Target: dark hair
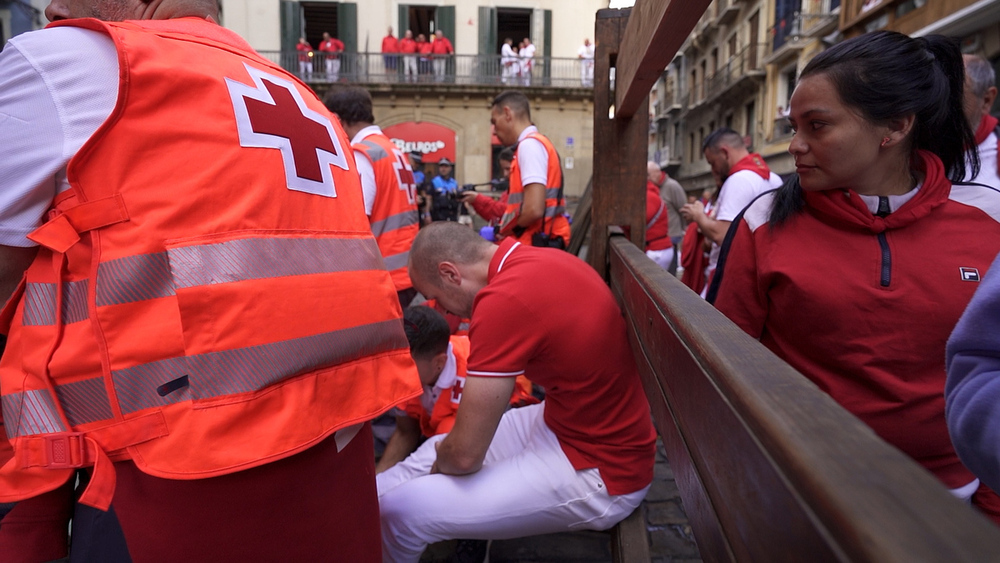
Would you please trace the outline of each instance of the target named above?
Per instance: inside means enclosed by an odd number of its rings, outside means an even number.
[[[498,155],[498,160],[510,162],[514,161],[514,152],[513,147],[504,147]]]
[[[411,354],[414,358],[427,359],[446,351],[448,347],[450,336],[450,328],[444,316],[430,307],[419,305],[405,308],[403,312],[404,329],[410,346]]]
[[[879,124],[914,113],[915,121],[911,136],[914,149],[923,149],[935,153],[942,161],[949,179],[954,182],[962,181],[966,173],[966,147],[975,147],[974,134],[965,117],[963,105],[964,65],[958,41],[938,35],[915,39],[893,31],[877,31],[844,41],[819,54],[808,63],[800,75],[800,80],[811,75],[824,74],[832,81],[842,101],[869,121]],[[777,227],[804,207],[804,199],[798,177],[794,176],[779,189],[772,205],[769,222]],[[981,164],[976,150],[968,153],[972,176],[978,175]]]
[[[509,107],[515,115],[521,115],[530,120],[530,104],[526,95],[520,91],[514,90],[506,90],[495,97],[490,107]]]
[[[966,148],[975,146],[973,133],[963,112],[964,65],[958,40],[938,35],[919,38],[912,38],[897,32],[883,30],[867,34],[844,41],[819,54],[808,63],[799,78],[824,73],[833,83],[842,101],[859,112],[868,121],[879,124],[911,114],[915,115],[912,137],[913,148],[927,150],[937,155],[942,161],[949,179],[958,183],[965,176]],[[973,177],[978,174],[980,165],[976,151],[970,151]]]
[[[702,144],[702,153],[710,147],[716,149],[721,145],[729,146],[734,148],[745,147],[743,137],[733,129],[727,127],[723,127],[715,130],[706,137]]]
[[[339,85],[333,85],[324,98],[324,102],[327,108],[338,116],[344,124],[369,123],[374,123],[372,99],[369,92],[365,89],[357,86]]]

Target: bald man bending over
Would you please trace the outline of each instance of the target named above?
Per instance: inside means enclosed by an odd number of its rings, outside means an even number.
[[[622,314],[608,287],[588,265],[568,253],[528,246],[510,238],[495,246],[461,224],[437,222],[420,231],[411,249],[409,271],[416,289],[452,312],[470,318],[471,349],[463,395],[451,433],[430,439],[408,458],[377,477],[382,523],[384,556],[386,562],[417,562],[427,544],[452,538],[501,539],[563,531],[607,529],[626,517],[643,499],[652,478],[655,433],[627,339]],[[546,388],[548,396],[542,404],[506,411],[516,377],[522,374]],[[582,301],[588,303],[587,319],[565,313]]]
[[[403,328],[398,300],[366,218],[359,177],[345,132],[308,87],[257,53],[240,37],[218,25],[217,0],[52,0],[45,13],[53,26],[12,39],[0,54],[0,302],[10,298],[0,329],[10,340],[0,363],[4,432],[0,432],[0,512],[17,503],[0,524],[0,561],[47,560],[64,556],[3,542],[21,512],[49,492],[74,485],[78,471],[84,475],[78,503],[118,517],[129,555],[136,561],[381,561],[370,419],[420,393]],[[62,521],[50,543],[65,546],[67,524]],[[74,552],[83,531],[74,520]],[[84,556],[87,561],[118,561],[107,556]]]

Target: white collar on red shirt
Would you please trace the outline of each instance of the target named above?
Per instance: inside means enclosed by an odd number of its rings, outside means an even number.
[[[506,260],[517,247],[522,244],[519,242],[514,242],[511,246],[503,256],[500,261],[497,267],[496,273],[499,273],[502,269],[504,265]]]
[[[435,404],[442,393],[447,390],[453,387],[457,379],[457,362],[454,352],[453,345],[449,342],[447,350],[447,359],[444,367],[437,380],[433,386],[425,386],[421,402],[425,409],[428,413],[432,412]]]
[[[356,133],[356,135],[351,139],[351,145],[359,143],[370,135],[379,134],[383,133],[379,126],[375,125],[371,125],[362,129]]]

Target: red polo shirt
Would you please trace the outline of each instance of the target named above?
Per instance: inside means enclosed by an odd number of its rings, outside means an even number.
[[[544,420],[559,440],[565,454],[576,469],[598,468],[610,495],[626,494],[642,489],[652,481],[655,436],[649,410],[627,338],[624,318],[609,288],[591,267],[571,254],[558,250],[525,246],[509,238],[501,243],[489,266],[488,284],[474,300],[470,331],[471,349],[468,368],[469,377],[515,377],[522,374],[546,389]],[[585,314],[573,314],[581,303],[587,303]]]

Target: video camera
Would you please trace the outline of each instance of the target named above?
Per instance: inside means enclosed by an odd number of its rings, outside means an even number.
[[[505,191],[510,183],[505,179],[497,178],[484,183],[474,184],[465,184],[461,186],[456,190],[447,194],[450,199],[459,200],[463,194],[471,191],[476,192],[476,188],[479,187],[490,186],[492,191]]]

